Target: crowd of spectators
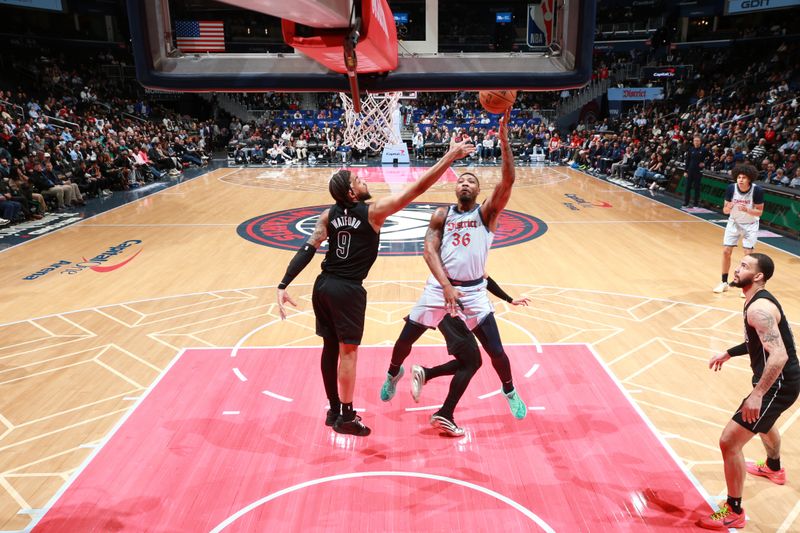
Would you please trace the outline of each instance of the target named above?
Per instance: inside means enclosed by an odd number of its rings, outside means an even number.
[[[262,120],[247,122],[216,112],[214,118],[195,120],[151,103],[143,93],[103,75],[102,66],[124,63],[125,58],[105,51],[78,64],[51,56],[16,64],[21,71],[27,70],[34,81],[0,91],[0,217],[13,221],[38,218],[48,211],[79,206],[89,198],[107,195],[179,174],[187,166],[204,166],[215,148],[227,147],[229,157],[239,164],[337,163],[363,159],[374,154],[347,146],[343,136],[342,104],[337,94],[318,94],[313,109],[303,109],[296,95],[273,93],[233,96],[247,108],[270,111]],[[723,174],[745,159],[757,166],[763,183],[800,189],[800,124],[797,119],[800,87],[799,45],[779,44],[769,52],[739,49],[669,51],[662,61],[671,64],[692,63],[691,77],[668,84],[669,99],[626,110],[620,115],[558,132],[549,114],[564,95],[557,93],[519,93],[508,131],[516,153],[524,162],[544,153],[552,163],[573,165],[594,173],[633,181],[636,185],[656,190],[682,171],[684,155],[696,136],[709,153],[704,170]],[[425,93],[401,101],[402,123],[410,130],[414,158],[436,157],[452,139],[470,138],[477,146],[476,161],[495,161],[499,156],[497,133],[499,116],[488,114],[480,106],[475,92]],[[625,54],[603,56],[594,73],[599,80],[623,62],[646,59]]]
[[[671,177],[682,174],[686,152],[696,136],[707,150],[708,158],[704,165],[705,171],[727,174],[737,164],[746,160],[757,166],[762,183],[800,189],[800,166],[797,161],[800,150],[800,123],[798,119],[798,96],[800,92],[800,70],[797,59],[798,45],[780,44],[765,60],[761,57],[747,63],[728,61],[731,52],[711,52],[709,61],[697,60],[696,67],[703,73],[686,96],[687,104],[681,105],[679,101],[657,102],[634,108],[617,120],[605,121],[592,128],[576,128],[563,139],[551,140],[548,147],[551,160],[569,163],[594,173],[630,179],[637,185],[655,190],[664,186]]]
[[[705,170],[724,173],[746,158],[758,167],[763,182],[781,186],[800,187],[797,93],[798,89],[797,45],[780,44],[764,62],[764,51],[755,53],[742,46],[738,49],[670,51],[662,60],[671,65],[694,61],[690,79],[675,82],[670,88],[671,99],[631,109],[618,118],[578,125],[564,135],[556,131],[552,123],[543,120],[542,111],[560,99],[559,93],[521,93],[515,105],[509,133],[516,152],[524,162],[543,150],[553,163],[568,163],[598,174],[628,178],[641,187],[662,188],[676,171],[681,172],[685,152],[697,135],[710,154]],[[324,163],[360,159],[370,154],[352,150],[343,144],[340,103],[334,94],[319,104],[320,111],[282,110],[269,125],[231,125],[237,161],[277,164],[308,161],[308,156]],[[474,158],[489,161],[497,159],[497,116],[482,111],[475,92],[420,93],[417,99],[403,102],[403,122],[413,128],[411,141],[414,157],[434,157],[451,139],[469,137],[478,146]],[[600,78],[625,60],[637,60],[636,54],[605,57],[594,73]],[[254,138],[263,148],[247,148]]]
[[[275,93],[242,93],[228,96],[252,114],[260,114],[261,118],[247,123],[235,119],[228,128],[231,133],[228,149],[228,160],[240,164],[260,164],[331,163],[365,159],[378,154],[370,150],[360,150],[345,144],[342,130],[344,126],[342,101],[337,93],[318,93],[313,95],[313,109],[303,109],[300,100],[294,95]],[[412,150],[418,158],[435,157],[444,153],[451,136],[468,137],[479,147],[473,157],[478,160],[484,160],[483,154],[497,151],[495,138],[500,116],[487,113],[480,105],[476,91],[417,93],[415,98],[404,97],[400,101],[401,123],[411,133]],[[529,158],[536,144],[540,145],[554,129],[552,122],[560,101],[577,91],[520,92],[514,105],[509,135],[517,148],[522,148],[524,161]],[[604,52],[598,54],[593,75],[595,81],[607,79],[611,72],[627,60],[640,58],[640,54]]]
[[[35,93],[24,90],[0,90],[0,225],[40,218],[50,210],[57,211],[84,205],[87,198],[113,195],[114,191],[134,189],[152,181],[179,175],[187,165],[204,166],[209,159],[209,148],[215,133],[221,135],[219,128],[210,122],[194,122],[169,113],[156,121],[152,107],[126,95],[106,82],[89,65],[84,69],[70,68],[48,56],[35,62],[29,73],[34,78],[25,85],[35,89]],[[109,60],[103,53],[92,62],[97,65]],[[139,115],[151,115],[149,120],[135,115],[138,111]]]

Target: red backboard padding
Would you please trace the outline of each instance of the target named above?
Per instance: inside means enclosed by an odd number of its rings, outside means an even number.
[[[371,73],[388,72],[398,68],[398,46],[396,28],[392,13],[386,0],[364,0],[362,4],[362,22],[360,39],[356,47],[358,64],[357,73]],[[333,71],[344,74],[347,72],[344,60],[344,41],[349,33],[349,29],[332,30],[314,29],[315,34],[309,37],[296,36],[297,24],[284,18],[282,25],[284,39],[287,44]]]

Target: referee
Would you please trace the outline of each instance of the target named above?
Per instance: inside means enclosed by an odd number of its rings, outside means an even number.
[[[687,151],[685,155],[685,168],[687,177],[684,198],[683,207],[690,207],[699,206],[700,198],[702,171],[705,167],[710,155],[708,149],[702,146],[702,140],[699,135],[695,135],[693,139],[693,144]],[[690,195],[693,191],[694,202],[690,202]]]

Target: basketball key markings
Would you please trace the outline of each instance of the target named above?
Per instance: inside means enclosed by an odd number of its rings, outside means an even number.
[[[242,238],[260,245],[289,250],[295,250],[305,243],[313,231],[319,216],[329,206],[310,206],[260,215],[244,222],[238,226],[237,232]],[[389,218],[381,231],[379,255],[393,256],[418,255],[423,251],[425,233],[432,215],[436,208],[450,204],[428,203],[413,203]],[[500,216],[492,247],[499,248],[527,242],[543,235],[548,229],[547,224],[542,220],[527,214],[515,211],[505,210]],[[327,251],[327,241],[318,250],[319,254]]]
[[[476,393],[499,389],[492,369],[478,371],[462,403],[467,435],[461,439],[446,439],[428,425],[428,413],[409,412],[405,407],[415,405],[409,395],[399,395],[390,406],[371,394],[364,400],[368,416],[379,430],[365,440],[334,433],[323,425],[325,392],[302,373],[276,373],[274,363],[290,360],[304,369],[319,359],[316,347],[248,348],[239,352],[235,364],[249,379],[246,383],[230,375],[229,349],[189,349],[181,354],[82,469],[37,525],[39,531],[106,531],[110,522],[129,530],[200,531],[293,531],[335,533],[354,531],[353,523],[337,516],[353,517],[364,531],[420,531],[424,528],[408,527],[409,515],[429,530],[458,516],[464,531],[496,531],[499,522],[509,531],[576,531],[576,509],[580,509],[580,527],[589,524],[592,531],[661,531],[694,530],[694,520],[712,511],[701,488],[694,485],[684,469],[587,344],[544,345],[541,354],[531,345],[508,345],[512,365],[542,364],[534,379],[520,379],[516,386],[547,408],[521,421],[511,421],[504,400]],[[392,347],[364,347],[362,377],[365,390],[378,390]],[[414,358],[429,366],[446,357],[441,346],[418,346]],[[426,384],[426,397],[441,398],[447,393],[445,381]],[[299,403],[264,398],[264,387],[301,399]],[[142,494],[154,502],[170,501],[170,505],[142,505]],[[201,384],[207,384],[202,395],[191,394]],[[634,455],[628,449],[631,441],[639,445]]]

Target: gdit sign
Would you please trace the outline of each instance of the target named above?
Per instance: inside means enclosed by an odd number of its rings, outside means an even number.
[[[758,11],[780,9],[800,6],[800,0],[727,0],[725,10],[725,15],[731,15],[740,14]]]

